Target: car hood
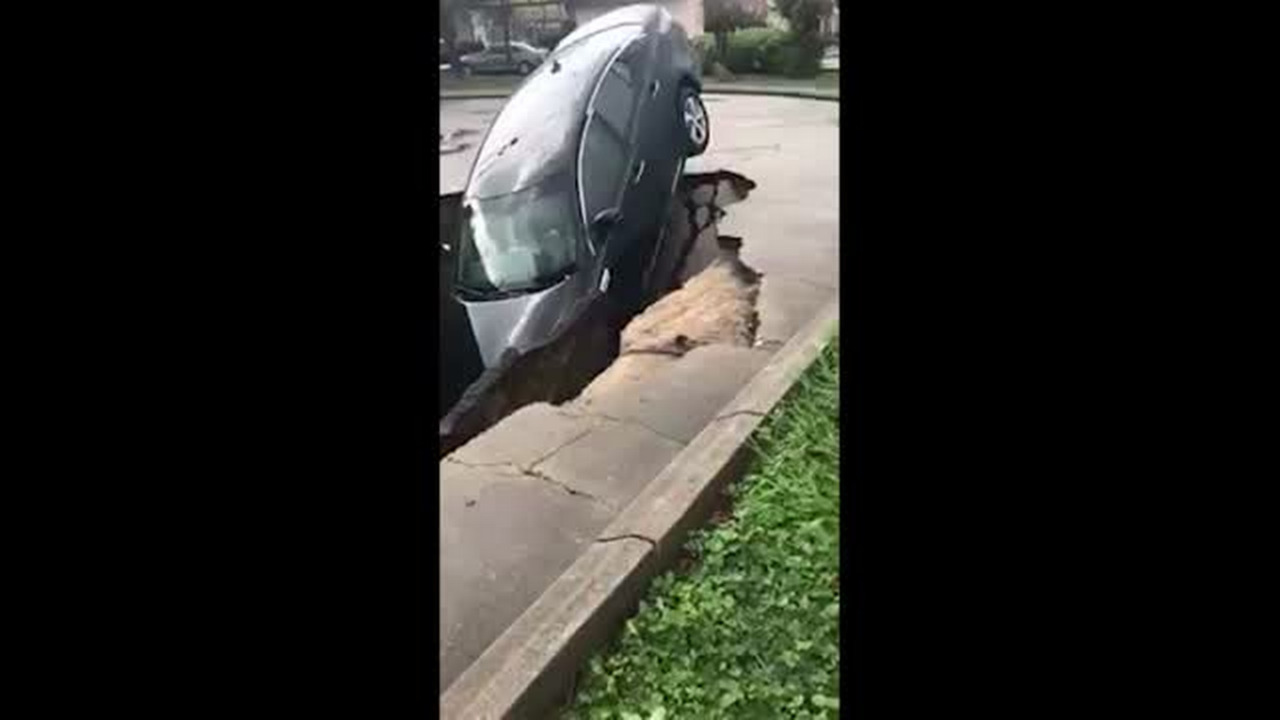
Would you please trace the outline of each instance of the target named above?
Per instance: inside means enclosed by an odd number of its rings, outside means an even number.
[[[580,271],[551,288],[530,294],[492,301],[458,301],[464,310],[476,348],[484,367],[491,368],[499,365],[504,354],[510,350],[524,353],[551,342],[570,326],[581,310],[589,303],[591,283],[590,272]]]

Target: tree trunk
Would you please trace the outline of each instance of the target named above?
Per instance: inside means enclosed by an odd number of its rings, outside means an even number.
[[[511,4],[511,0],[506,0],[502,13],[503,33],[503,39],[505,47],[506,60],[509,65],[511,61],[511,48],[510,44],[511,24],[513,14]]]

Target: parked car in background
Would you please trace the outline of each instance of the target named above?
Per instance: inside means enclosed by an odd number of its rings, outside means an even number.
[[[462,56],[459,61],[464,73],[517,73],[521,75],[527,75],[540,65],[548,55],[548,51],[522,42],[512,42],[508,45],[500,44],[489,46],[480,51]]]
[[[700,95],[700,72],[685,32],[666,10],[654,5],[633,5],[599,17],[573,31],[515,92],[493,122],[477,154],[462,199],[461,233],[453,247],[453,296],[462,307],[484,367],[495,367],[507,351],[526,352],[549,342],[599,302],[619,320],[641,309],[651,289],[651,277],[671,204],[686,158],[701,154],[709,144],[709,119]]]

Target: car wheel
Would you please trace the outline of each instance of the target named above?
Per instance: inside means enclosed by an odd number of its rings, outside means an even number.
[[[532,70],[532,65],[527,62],[523,61],[519,63],[517,68],[518,72],[521,76],[528,75]]]
[[[685,134],[687,145],[686,155],[691,158],[702,154],[708,146],[710,137],[710,127],[709,116],[699,94],[692,87],[683,86],[680,93],[679,108],[680,122]]]

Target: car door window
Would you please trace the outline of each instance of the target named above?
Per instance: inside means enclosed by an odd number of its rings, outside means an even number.
[[[584,137],[581,157],[580,180],[585,218],[584,222],[589,223],[600,211],[617,207],[621,180],[624,176],[627,162],[626,146],[618,133],[596,116],[589,121]]]
[[[633,74],[631,66],[626,57],[621,56],[611,64],[600,84],[594,103],[594,111],[600,116],[624,139],[630,140],[631,123],[635,107],[636,89],[633,83]]]

